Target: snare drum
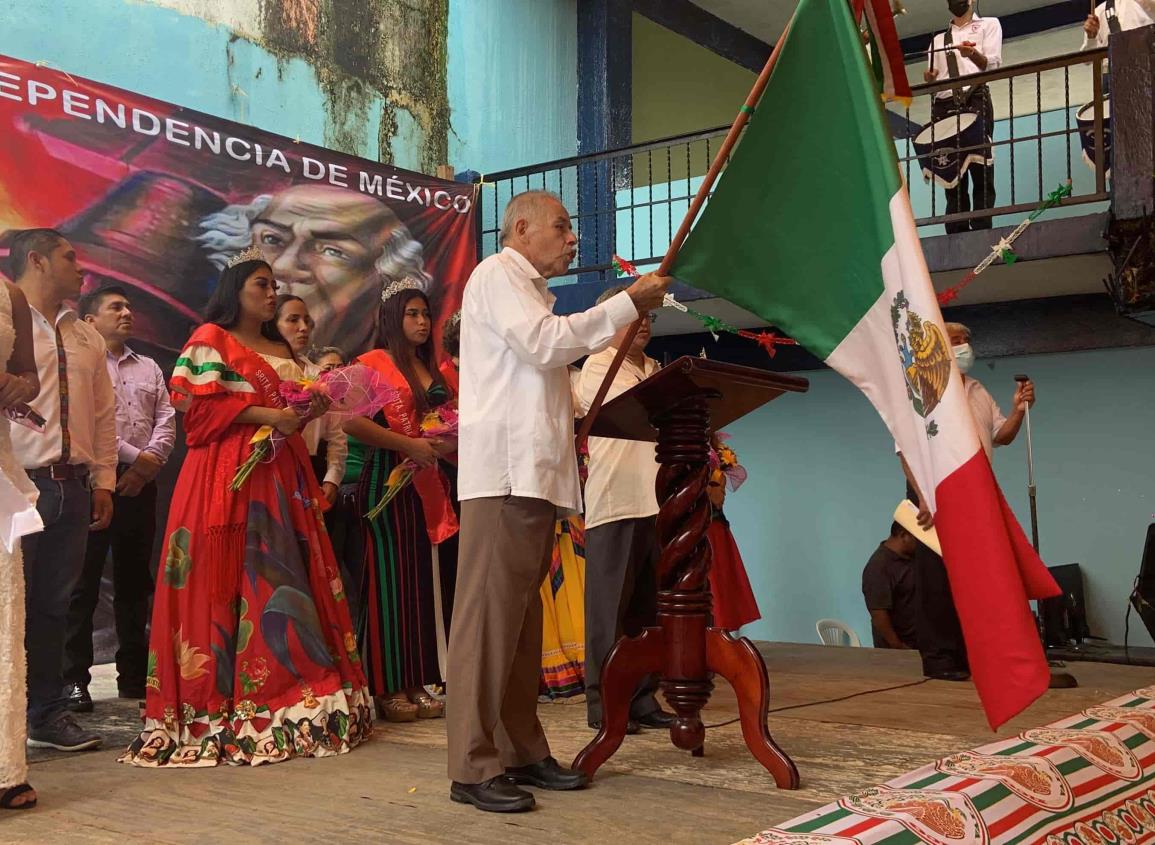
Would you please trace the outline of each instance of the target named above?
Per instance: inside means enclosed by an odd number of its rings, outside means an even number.
[[[986,140],[981,130],[978,115],[971,112],[961,112],[930,123],[914,138],[913,143],[925,180],[932,180],[945,188],[956,188],[970,164],[992,164],[989,147],[983,145]]]
[[[1096,166],[1095,160],[1094,101],[1081,107],[1076,115],[1076,120],[1084,161],[1093,171]],[[1110,123],[1110,97],[1103,97],[1103,146],[1106,175],[1110,176],[1112,157],[1111,153],[1112,145],[1112,137]]]

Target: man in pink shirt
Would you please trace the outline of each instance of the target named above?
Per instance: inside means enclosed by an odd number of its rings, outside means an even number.
[[[69,611],[64,674],[68,707],[75,712],[92,712],[93,704],[88,689],[93,658],[93,617],[99,598],[102,575],[110,549],[113,562],[114,611],[118,643],[116,658],[120,698],[144,699],[147,668],[147,621],[153,583],[150,573],[156,524],[157,488],[155,478],[172,453],[175,440],[175,410],[171,404],[164,374],[153,359],[137,354],[126,344],[133,331],[133,315],[125,289],[108,285],[79,298],[78,315],[101,335],[107,347],[105,361],[116,399],[117,476],[113,519],[108,528],[89,533],[84,568],[73,592]]]

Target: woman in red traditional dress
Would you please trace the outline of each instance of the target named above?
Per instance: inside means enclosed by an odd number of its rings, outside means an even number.
[[[712,437],[712,449],[720,465],[712,470],[707,492],[711,508],[711,518],[707,533],[712,555],[709,574],[714,626],[730,631],[735,631],[745,625],[760,619],[760,612],[745,569],[744,563],[723,510],[728,478],[726,472],[739,470],[743,481],[746,473],[737,463],[737,458],[732,449],[724,444],[725,435]]]
[[[345,433],[370,447],[363,472],[360,491],[365,513],[381,499],[392,471],[407,459],[419,468],[411,480],[368,525],[365,588],[360,604],[364,622],[359,631],[367,677],[381,717],[396,723],[443,716],[444,706],[424,688],[441,682],[443,675],[447,615],[442,593],[442,570],[456,571],[456,555],[449,552],[458,529],[450,481],[440,462],[454,453],[456,444],[422,436],[421,424],[428,413],[453,400],[434,357],[430,304],[418,280],[404,279],[390,284],[382,293],[377,336],[384,347],[362,355],[358,361],[377,370],[398,393],[374,419],[358,418],[345,422]]]
[[[170,383],[178,406],[184,410],[188,453],[177,481],[166,530],[152,619],[144,729],[121,759],[143,767],[275,763],[296,756],[329,756],[349,751],[372,732],[368,695],[335,558],[322,525],[322,498],[299,429],[327,409],[319,398],[304,419],[286,407],[278,392],[280,380],[269,361],[291,354],[273,322],[276,285],[270,267],[253,249],[235,257],[223,274],[206,310],[206,323],[195,331],[178,360]],[[238,491],[231,490],[232,477],[254,448],[249,441],[262,425],[280,433],[272,458],[259,463]]]

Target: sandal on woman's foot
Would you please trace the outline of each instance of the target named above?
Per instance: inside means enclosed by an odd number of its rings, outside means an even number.
[[[423,691],[412,695],[411,694],[410,699],[417,708],[417,718],[424,719],[440,718],[444,716],[444,703]]]
[[[386,721],[398,723],[417,721],[419,713],[418,706],[403,698],[385,697],[378,697],[376,701],[377,717]]]
[[[30,792],[34,792],[33,788],[27,783],[22,783],[6,789],[0,794],[0,809],[19,810],[26,810],[31,809],[36,806],[37,801],[36,797],[21,803],[14,803],[17,798]]]

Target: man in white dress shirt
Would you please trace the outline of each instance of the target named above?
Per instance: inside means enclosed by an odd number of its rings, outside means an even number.
[[[656,517],[659,510],[656,493],[657,465],[655,443],[595,437],[589,439],[589,470],[585,488],[586,562],[585,595],[585,674],[588,723],[598,729],[602,719],[600,672],[605,658],[621,634],[635,636],[656,622],[657,566],[660,550],[657,540]],[[638,332],[606,396],[606,401],[623,393],[658,371],[658,363],[643,352],[651,337],[650,321],[644,322]],[[650,675],[640,684],[631,701],[628,734],[643,728],[668,728],[674,721],[673,715],[662,710],[656,698],[658,676]],[[589,408],[629,328],[618,331],[609,348],[586,358],[576,389],[582,412]],[[598,300],[599,304],[624,291],[620,286],[608,289]]]
[[[956,79],[996,69],[1002,65],[1002,30],[998,18],[982,18],[974,11],[974,0],[946,0],[952,19],[946,30],[935,35],[931,42],[924,79],[929,82],[945,79]],[[970,157],[970,162],[956,187],[946,189],[946,213],[951,214],[994,207],[995,191],[992,150],[988,146],[960,154],[963,161]],[[989,144],[994,126],[994,113],[989,91],[985,83],[949,89],[935,93],[932,105],[932,120],[938,121],[959,113],[977,114],[982,138]],[[947,233],[992,228],[992,217],[945,223]],[[955,122],[951,120],[946,126],[954,132]],[[966,191],[969,178],[973,199]]]
[[[1081,49],[1107,46],[1109,35],[1118,32],[1142,27],[1155,23],[1155,0],[1108,0],[1095,6],[1095,12],[1087,17],[1083,28],[1085,35]]]
[[[479,263],[464,290],[461,324],[459,495],[461,502],[460,560],[448,660],[447,735],[451,800],[498,812],[529,810],[535,798],[516,784],[552,789],[578,789],[588,782],[582,773],[564,769],[553,759],[536,712],[541,660],[542,616],[539,588],[548,570],[557,516],[581,511],[581,500],[573,431],[574,410],[567,365],[608,345],[617,331],[660,304],[671,279],[647,274],[627,290],[581,314],[554,316],[547,279],[565,274],[575,257],[577,240],[567,211],[556,195],[532,190],[512,198],[504,213],[501,233],[503,250]]]
[[[31,229],[17,233],[11,241],[8,274],[26,294],[31,310],[40,393],[30,405],[47,421],[43,434],[21,426],[12,426],[13,451],[40,492],[37,507],[46,528],[42,533],[22,538],[26,589],[26,648],[28,660],[28,744],[73,752],[98,747],[103,738],[79,726],[66,709],[62,674],[70,597],[82,571],[89,532],[108,528],[112,515],[117,463],[115,398],[105,363],[106,347],[102,336],[63,303],[80,295],[82,275],[74,247],[54,229]]]

